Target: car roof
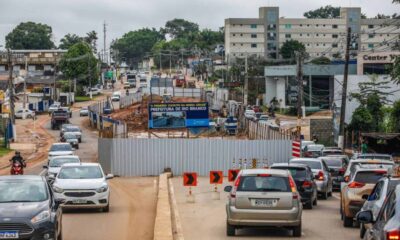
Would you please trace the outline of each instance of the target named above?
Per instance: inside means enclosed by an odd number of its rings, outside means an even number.
[[[57,159],[70,158],[74,158],[80,160],[79,156],[75,155],[66,155],[64,156],[56,156],[52,157],[51,161],[52,160]]]
[[[63,167],[66,166],[66,167],[81,166],[100,166],[100,164],[98,163],[86,163],[80,162],[82,163],[68,163],[63,165]]]
[[[355,172],[355,173],[362,172],[370,172],[379,171],[383,171],[387,172],[387,169],[379,168],[357,168]]]
[[[3,180],[21,180],[38,181],[43,181],[44,179],[44,177],[39,175],[3,175],[5,176],[0,176],[0,181]]]
[[[61,145],[71,145],[68,143],[53,143],[52,146]]]
[[[241,176],[251,175],[260,174],[270,174],[284,176],[288,176],[288,172],[284,170],[272,169],[243,169],[245,170],[241,170],[240,173]]]
[[[297,161],[310,161],[317,162],[321,162],[321,159],[315,158],[294,158],[290,160],[290,162]]]
[[[289,167],[304,168],[308,168],[308,165],[304,164],[294,163],[274,163],[271,167],[271,168],[276,167]]]
[[[356,160],[352,160],[351,163],[366,163],[364,162],[371,163],[384,163],[393,164],[393,161],[389,160],[377,159],[354,159]]]

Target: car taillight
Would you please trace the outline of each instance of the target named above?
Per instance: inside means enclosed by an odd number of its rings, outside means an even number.
[[[345,168],[340,168],[339,170],[339,174],[344,174],[345,170]]]
[[[350,188],[361,188],[365,186],[365,183],[356,182],[352,182],[347,186]]]
[[[304,181],[302,185],[303,188],[308,188],[312,187],[312,183],[309,181]]]
[[[324,175],[323,171],[319,171],[317,176],[316,177],[317,180],[319,180],[323,181],[324,179]]]
[[[239,175],[238,175],[234,183],[233,189],[230,196],[233,198],[237,197],[236,196],[236,192],[237,188],[239,185],[241,180],[241,176]]]
[[[400,230],[395,230],[387,232],[387,239],[390,240],[400,240]]]
[[[293,176],[289,175],[289,183],[291,190],[291,191],[293,195],[293,199],[298,199],[298,195],[296,186],[295,182],[292,177]]]

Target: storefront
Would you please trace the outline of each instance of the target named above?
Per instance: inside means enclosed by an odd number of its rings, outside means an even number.
[[[360,75],[375,74],[382,75],[386,75],[390,74],[390,70],[393,64],[396,57],[396,56],[400,56],[400,52],[379,52],[375,53],[371,52],[372,53],[360,53],[357,58],[357,74]]]

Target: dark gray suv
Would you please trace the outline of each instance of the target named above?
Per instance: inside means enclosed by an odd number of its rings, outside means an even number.
[[[59,206],[60,202],[55,200],[52,191],[45,178],[40,176],[0,176],[0,239],[19,239],[36,240],[51,239],[58,240],[62,239],[62,212]]]

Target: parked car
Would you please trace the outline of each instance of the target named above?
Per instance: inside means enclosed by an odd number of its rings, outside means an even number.
[[[110,190],[106,180],[113,178],[112,174],[105,176],[99,163],[69,163],[62,166],[53,184],[53,189],[55,193],[55,197],[58,199],[65,199],[65,203],[61,206],[64,208],[100,208],[105,212],[109,212],[109,206]]]
[[[31,110],[27,109],[21,109],[15,112],[15,118],[19,118],[22,119],[25,113],[25,117],[29,119],[34,119],[35,117],[35,112]]]
[[[64,156],[73,155],[73,150],[70,144],[68,143],[53,143],[48,153],[48,160],[51,160],[53,157],[58,156]]]
[[[64,133],[62,137],[60,139],[61,142],[65,142],[71,144],[72,147],[76,149],[79,149],[79,140],[75,134],[73,133],[67,132],[65,133]]]
[[[387,154],[377,154],[373,153],[361,154],[357,153],[352,156],[352,159],[364,159],[381,160],[386,160],[393,161],[393,157],[391,155]]]
[[[89,87],[86,91],[85,95],[88,96],[89,96],[91,92],[92,95],[97,95],[101,94],[101,89],[94,87],[90,88]]]
[[[369,210],[360,212],[357,215],[357,221],[364,224],[374,224],[370,229],[366,231],[366,235],[364,239],[372,240],[391,240],[400,239],[400,185],[397,185],[395,189],[389,193],[385,200],[381,209],[376,219],[374,219],[372,211]]]
[[[47,165],[43,166],[44,169],[47,169],[47,177],[53,179],[54,179],[59,172],[61,168],[64,164],[71,163],[80,163],[80,159],[79,157],[74,155],[69,155],[71,156],[59,156],[53,157],[50,161],[49,160]]]
[[[330,196],[332,195],[333,187],[333,181],[330,172],[329,168],[325,162],[324,160],[315,158],[294,158],[290,160],[290,163],[303,164],[307,165],[311,168],[314,175],[317,186],[318,194],[320,194],[322,198],[322,199],[326,199]]]
[[[343,177],[348,165],[348,159],[346,155],[329,155],[331,156],[320,157],[320,159],[323,159],[326,163],[329,169],[332,170],[331,173],[332,178],[333,182],[333,188],[336,190],[340,190],[340,183],[344,181]]]
[[[0,239],[62,239],[62,212],[59,206],[63,201],[54,199],[52,191],[45,178],[41,176],[17,175],[19,176],[0,176],[0,210],[1,214],[0,221]]]
[[[321,156],[321,152],[324,147],[324,145],[320,144],[310,144],[305,147],[303,155],[305,156],[303,157],[317,158]]]
[[[389,193],[395,189],[397,185],[400,185],[400,177],[397,172],[395,175],[391,175],[383,177],[379,180],[373,189],[370,195],[363,195],[362,198],[366,200],[361,210],[362,211],[371,211],[373,216],[373,220],[376,220],[385,200]],[[371,228],[372,226],[371,224],[367,224],[361,223],[360,226],[360,238],[364,238],[366,230]]]
[[[295,182],[297,187],[297,189],[301,196],[301,201],[306,209],[312,209],[313,205],[317,205],[318,192],[316,183],[314,179],[314,175],[310,167],[306,165],[302,164],[288,163],[276,163],[271,166],[271,169],[278,169],[285,170],[289,171]]]
[[[80,117],[84,116],[88,116],[89,115],[89,111],[88,107],[82,107],[79,112]]]
[[[227,218],[227,236],[234,236],[236,233],[236,229],[247,227],[285,227],[293,230],[294,237],[300,237],[302,233],[302,206],[299,193],[296,188],[296,185],[292,177],[287,171],[274,169],[248,169],[240,171],[234,183],[234,186],[226,186],[224,192],[230,192],[226,206]]]
[[[379,168],[373,169],[366,169],[361,167],[357,167],[357,170],[352,174],[349,182],[341,191],[341,217],[343,221],[343,227],[353,227],[353,221],[356,215],[361,209],[364,203],[365,199],[364,195],[369,195],[377,182],[386,174],[388,170]]]
[[[77,126],[73,125],[74,126],[69,126],[65,128],[64,134],[67,133],[71,133],[75,135],[79,142],[80,144],[82,141],[82,133],[81,129]]]
[[[114,101],[118,101],[116,102],[120,101],[121,95],[121,93],[119,92],[114,92],[112,95],[111,100]]]

